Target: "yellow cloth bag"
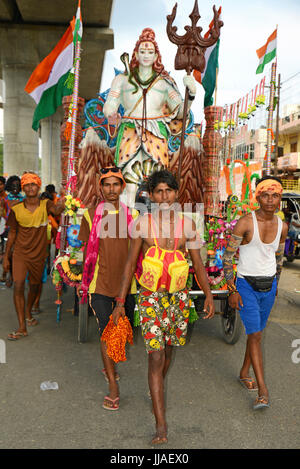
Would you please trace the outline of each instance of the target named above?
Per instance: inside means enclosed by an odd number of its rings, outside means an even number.
[[[153,246],[148,249],[142,262],[142,273],[139,279],[139,283],[145,288],[153,292],[157,291],[159,282],[162,276],[163,270],[163,261],[159,257],[159,253],[158,248],[156,245],[154,257],[150,257],[149,254],[150,250],[153,250]]]
[[[178,259],[169,264],[168,271],[171,280],[170,281],[169,290],[168,288],[169,293],[173,293],[181,290],[185,288],[188,279],[189,271],[189,266],[187,261],[181,252],[176,250],[174,257]],[[181,261],[178,257],[178,252],[182,258]]]
[[[139,279],[139,283],[145,288],[154,292],[158,290],[160,286],[159,283],[162,278],[163,272],[163,261],[166,253],[171,252],[158,247],[157,238],[155,235],[151,222],[151,229],[153,238],[156,246],[152,246],[148,249],[142,262],[142,273]],[[182,252],[176,249],[178,241],[178,237],[175,238],[174,261],[169,264],[168,269],[168,274],[169,278],[166,285],[162,285],[168,289],[169,293],[173,293],[181,290],[185,288],[187,282],[189,271],[189,265]],[[159,250],[161,251],[161,255],[159,255]],[[150,222],[151,221],[151,214],[150,217]],[[154,249],[154,255],[152,254]]]

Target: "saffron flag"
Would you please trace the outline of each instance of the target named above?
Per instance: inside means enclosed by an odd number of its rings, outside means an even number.
[[[259,63],[258,67],[256,71],[256,74],[262,73],[265,65],[273,60],[276,55],[277,45],[277,29],[275,29],[275,30],[269,37],[264,45],[256,51],[257,55],[259,59]]]
[[[39,127],[41,119],[48,117],[56,112],[56,110],[62,103],[62,98],[73,93],[73,89],[67,85],[67,81],[69,74],[73,67],[74,55],[74,40],[81,40],[82,36],[82,24],[80,8],[80,0],[79,2],[76,17],[70,23],[68,28],[58,43],[48,56],[44,58],[42,62],[35,68],[26,85],[25,90],[35,101],[37,105],[33,117],[32,127],[36,132]]]
[[[205,67],[203,73],[196,70],[192,71],[195,78],[203,87],[205,91],[204,103],[204,107],[213,105],[213,95],[216,85],[217,70],[219,67],[218,61],[219,53],[219,49],[220,39],[218,39],[216,43],[206,49],[205,54]],[[214,23],[212,21],[209,26],[209,30],[207,32],[204,37],[208,37],[212,28]],[[218,17],[221,18],[221,6],[218,11]]]

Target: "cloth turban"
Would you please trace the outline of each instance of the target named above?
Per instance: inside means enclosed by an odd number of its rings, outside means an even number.
[[[262,181],[257,185],[255,193],[255,200],[259,196],[264,192],[268,192],[277,193],[281,195],[283,190],[282,186],[278,181],[271,179],[267,179]]]
[[[32,183],[36,184],[39,187],[41,187],[41,180],[39,176],[37,174],[28,172],[28,173],[23,174],[23,175],[21,178],[21,185],[22,191],[24,186],[24,185]]]

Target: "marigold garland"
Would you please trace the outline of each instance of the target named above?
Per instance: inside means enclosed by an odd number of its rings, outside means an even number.
[[[101,339],[102,341],[106,342],[107,348],[107,353],[110,358],[116,363],[122,361],[126,361],[126,357],[125,348],[127,342],[132,345],[133,343],[133,334],[131,326],[129,321],[127,317],[124,318],[120,317],[117,326],[113,322],[112,316],[110,316],[110,319],[106,327],[103,332]]]
[[[71,258],[67,255],[63,256],[58,256],[54,262],[54,266],[55,268],[53,276],[53,283],[56,285],[61,283],[61,281],[72,287],[76,287],[82,279],[82,273],[75,274],[71,271],[70,264]]]

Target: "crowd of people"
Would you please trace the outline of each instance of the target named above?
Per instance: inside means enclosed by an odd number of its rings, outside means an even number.
[[[112,166],[101,169],[100,184],[103,200],[98,206],[86,209],[82,218],[78,239],[82,241],[84,248],[83,275],[77,293],[82,303],[87,299],[97,321],[100,338],[112,320],[116,327],[126,319],[133,327],[133,314],[137,297],[141,329],[148,357],[148,380],[157,429],[152,444],[167,443],[167,424],[165,412],[164,381],[171,362],[173,347],[185,345],[189,318],[189,292],[187,285],[190,259],[198,282],[205,294],[204,318],[214,317],[214,302],[200,254],[200,241],[193,219],[183,215],[177,205],[178,185],[176,178],[167,170],[156,171],[148,179],[147,193],[151,201],[140,214],[122,203],[120,198],[127,184],[119,168]],[[239,377],[240,382],[246,389],[259,393],[253,405],[254,410],[271,406],[264,375],[261,340],[277,291],[283,261],[284,245],[287,234],[287,226],[276,214],[281,202],[282,186],[277,178],[267,176],[258,181],[255,195],[260,208],[240,218],[235,226],[223,257],[224,271],[228,286],[230,306],[240,312],[247,337],[246,351]],[[33,310],[38,307],[43,274],[50,266],[47,262],[47,230],[54,238],[59,224],[59,217],[64,209],[64,197],[57,198],[54,186],[50,185],[40,194],[41,180],[37,174],[28,171],[20,178],[14,175],[6,181],[0,179],[1,215],[5,220],[1,246],[4,281],[11,275],[14,284],[13,297],[19,325],[18,329],[7,336],[9,340],[16,341],[28,336],[27,328],[38,324],[37,318],[33,316]],[[120,406],[119,377],[104,340],[99,340],[103,366],[102,372],[110,388],[101,405],[108,411],[118,411]],[[239,259],[236,279],[233,270],[233,258],[239,249]],[[26,302],[24,293],[26,279],[30,285]],[[250,376],[250,366],[254,372],[255,378]],[[4,250],[3,238],[7,239]]]

